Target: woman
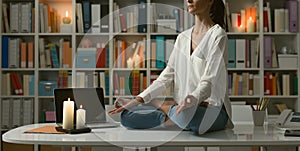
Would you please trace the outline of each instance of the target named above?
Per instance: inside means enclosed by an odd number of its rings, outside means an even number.
[[[176,40],[173,50],[166,68],[162,72],[158,78],[145,90],[132,100],[120,98],[116,100],[114,110],[109,111],[109,115],[121,112],[121,122],[125,127],[142,129],[151,128],[159,126],[166,126],[175,124],[182,129],[190,130],[197,134],[202,134],[209,131],[214,131],[233,127],[231,120],[231,106],[227,94],[227,73],[226,69],[227,49],[227,35],[223,28],[224,24],[224,5],[222,0],[187,0],[188,12],[195,15],[195,25],[191,28],[179,34]],[[172,83],[174,83],[174,101],[160,101],[153,99],[166,89]],[[146,105],[138,105],[140,104],[148,104]]]

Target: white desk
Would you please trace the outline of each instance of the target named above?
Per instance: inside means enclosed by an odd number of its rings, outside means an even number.
[[[24,131],[46,125],[50,125],[48,124],[35,124],[19,127],[6,132],[2,137],[5,142],[24,144],[52,145],[67,146],[106,146],[117,145],[123,147],[141,147],[170,146],[284,146],[300,146],[300,137],[285,137],[283,133],[285,132],[271,126],[256,127],[250,124],[236,124],[234,130],[226,130],[204,134],[205,135],[197,136],[193,135],[190,131],[183,131],[183,132],[167,130],[128,130],[122,127],[114,128],[94,129],[91,133],[79,134],[34,134],[24,133]]]

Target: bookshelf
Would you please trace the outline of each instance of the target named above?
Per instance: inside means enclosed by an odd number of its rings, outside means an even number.
[[[182,14],[174,17],[174,10],[180,8],[186,10],[186,1],[176,1],[144,0],[146,9],[138,13],[142,5],[135,5],[143,0],[130,0],[126,1],[120,0],[91,0],[91,7],[101,8],[92,11],[99,11],[101,20],[99,29],[96,21],[92,26],[92,32],[84,33],[84,19],[79,21],[78,8],[83,5],[83,0],[2,0],[1,3],[7,5],[7,11],[4,6],[0,8],[0,15],[5,17],[5,11],[9,12],[10,4],[31,4],[29,19],[28,33],[7,31],[5,21],[0,25],[2,30],[0,34],[1,46],[0,56],[1,60],[6,55],[3,50],[5,45],[4,40],[10,41],[12,46],[16,43],[25,43],[28,49],[28,45],[32,44],[33,56],[32,61],[34,65],[29,67],[28,61],[26,68],[16,67],[2,67],[5,63],[1,62],[0,75],[0,85],[10,85],[12,91],[5,91],[2,86],[0,93],[0,102],[1,111],[5,103],[12,104],[10,100],[20,100],[22,106],[30,99],[32,104],[28,111],[34,116],[28,118],[30,123],[51,122],[53,118],[45,118],[46,114],[53,115],[53,95],[49,92],[43,95],[40,88],[44,83],[44,87],[68,87],[105,86],[105,102],[111,105],[118,96],[132,98],[131,89],[135,89],[135,94],[141,91],[152,82],[163,69],[165,64],[157,64],[152,59],[158,56],[152,52],[161,47],[156,47],[162,37],[165,44],[165,51],[171,47],[178,34],[177,30],[181,31],[189,28],[193,23],[192,16],[184,12],[178,12]],[[242,3],[237,3],[233,0],[223,0],[229,3],[229,14],[236,13],[256,3],[258,28],[254,33],[228,31],[228,38],[232,40],[242,40],[255,41],[258,51],[258,58],[259,66],[239,67],[228,68],[228,73],[240,75],[247,73],[258,79],[253,88],[257,90],[254,95],[245,94],[229,95],[232,103],[237,103],[250,101],[252,103],[263,98],[269,98],[268,113],[275,116],[279,113],[274,104],[284,103],[289,108],[299,111],[300,107],[299,87],[297,93],[290,95],[265,95],[264,74],[269,73],[281,75],[290,73],[299,79],[300,72],[299,68],[300,32],[288,32],[268,32],[264,32],[264,3],[269,1],[271,14],[276,9],[283,8],[284,0],[275,1],[259,0],[247,0]],[[275,47],[278,54],[285,47],[297,56],[298,61],[294,68],[264,68],[264,37],[271,37],[274,41]],[[33,89],[21,95],[15,95],[13,85],[8,79],[13,72],[17,74],[23,87],[33,84]],[[85,62],[90,56],[79,55],[88,53],[99,53],[104,52],[105,61],[99,66]],[[52,61],[46,58],[51,52],[51,44],[56,46],[56,50],[58,57],[59,66],[54,68]],[[128,68],[127,57],[136,58],[135,54],[145,59],[135,68]],[[5,123],[1,112],[0,113],[1,121],[0,128],[2,132],[13,128],[12,119]],[[71,25],[61,26],[63,18],[66,17],[66,10],[71,21]],[[135,86],[128,88],[129,82],[133,77],[133,73],[139,77],[144,77],[135,80]],[[179,20],[183,20],[178,22],[178,27],[165,28],[156,24],[169,26],[171,22],[175,22]],[[124,20],[129,22],[127,26],[121,25],[122,21],[118,16],[123,13]],[[47,21],[40,15],[50,11]],[[115,51],[120,48],[125,49],[128,54],[123,55],[121,51]],[[171,90],[168,90],[163,98],[170,98]],[[16,125],[22,125],[24,117],[22,117]],[[148,25],[138,26],[139,21]],[[127,32],[122,32],[122,26],[126,27]],[[51,19],[51,15],[56,16],[56,21]],[[138,14],[144,14],[144,18],[139,18]],[[92,81],[81,80],[86,77]],[[44,63],[41,63],[41,57],[44,57]],[[299,80],[294,85],[300,86]],[[121,86],[122,90],[115,91]],[[81,47],[89,47],[93,49],[87,49]],[[20,111],[26,110],[21,107]],[[166,25],[165,20],[169,20]],[[8,116],[12,118],[13,114]]]

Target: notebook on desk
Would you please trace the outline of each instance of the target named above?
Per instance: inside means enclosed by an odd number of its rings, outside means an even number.
[[[104,100],[104,93],[102,88],[58,88],[54,90],[55,107],[56,113],[56,122],[58,125],[62,125],[63,117],[63,101],[65,101],[69,98],[74,101],[75,105],[74,116],[74,126],[76,122],[76,111],[79,107],[81,104],[86,111],[86,126],[93,129],[94,128],[98,128],[115,127],[119,125],[118,123],[110,122],[108,122],[106,116],[106,112]]]

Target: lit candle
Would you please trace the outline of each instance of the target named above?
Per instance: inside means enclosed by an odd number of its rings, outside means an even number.
[[[249,17],[248,21],[247,19],[247,32],[254,32],[255,31],[254,22],[252,19],[252,17]]]
[[[237,32],[244,32],[244,28],[243,25],[241,25],[237,27]]]
[[[68,101],[64,101],[63,104],[63,129],[73,129],[73,125],[74,111],[74,101],[70,101],[70,98],[68,98]]]
[[[141,58],[139,55],[135,55],[133,61],[134,59],[134,66],[135,68],[139,68],[140,67],[140,63],[139,65]]]
[[[76,129],[80,129],[85,127],[86,116],[86,112],[82,107],[82,105],[80,105],[80,110],[79,108],[76,112]]]
[[[133,61],[130,57],[127,61],[127,67],[129,68],[133,68]]]
[[[71,20],[69,16],[68,15],[68,11],[66,11],[66,15],[67,16],[63,17],[63,23],[66,24],[70,24]]]

